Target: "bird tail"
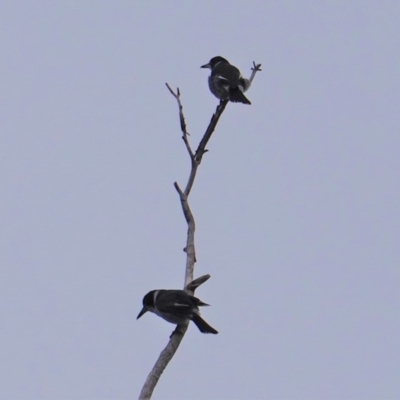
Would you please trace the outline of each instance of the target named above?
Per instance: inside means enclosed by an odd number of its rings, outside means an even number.
[[[251,105],[251,103],[245,96],[242,91],[238,88],[231,88],[229,92],[229,100],[232,102],[238,102]]]
[[[212,327],[204,320],[198,315],[196,313],[194,316],[193,314],[192,320],[196,325],[201,332],[203,333],[207,333],[218,334],[218,331],[216,330]]]

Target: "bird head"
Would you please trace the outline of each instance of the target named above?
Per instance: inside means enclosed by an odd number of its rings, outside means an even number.
[[[228,60],[220,56],[215,56],[217,57],[213,57],[207,64],[201,66],[201,68],[207,68],[212,69],[219,63],[224,62],[222,63],[227,63],[229,64]]]
[[[137,319],[138,319],[142,316],[148,311],[153,311],[155,308],[155,300],[157,296],[158,292],[158,290],[153,290],[144,295],[142,303],[143,303],[143,307],[139,314],[138,313]]]

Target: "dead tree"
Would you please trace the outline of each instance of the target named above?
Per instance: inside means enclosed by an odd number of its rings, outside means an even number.
[[[168,89],[177,102],[179,110],[180,127],[183,135],[182,138],[190,158],[191,168],[188,179],[183,191],[176,181],[174,186],[179,196],[184,216],[187,223],[187,234],[186,245],[184,249],[186,256],[185,279],[184,290],[193,295],[196,288],[209,279],[211,275],[204,275],[194,280],[194,268],[196,260],[196,255],[194,239],[195,229],[195,221],[189,205],[188,198],[194,183],[198,168],[202,160],[204,154],[208,151],[206,147],[217,124],[229,101],[227,100],[221,100],[201,140],[195,153],[193,151],[189,142],[189,134],[187,128],[180,96],[180,91],[178,87],[175,93],[167,83],[166,84]],[[171,335],[168,343],[159,356],[152,369],[147,377],[140,394],[139,400],[149,400],[160,377],[166,367],[176,352],[187,330],[189,321],[185,324],[178,325],[175,330]],[[256,64],[253,62],[252,72],[249,81],[252,82],[257,72],[261,70],[261,64]]]

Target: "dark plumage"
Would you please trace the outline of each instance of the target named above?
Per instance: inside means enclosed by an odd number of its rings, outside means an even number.
[[[249,80],[242,77],[239,69],[232,65],[225,59],[222,57],[218,56],[212,58],[208,64],[201,66],[201,68],[207,68],[211,69],[211,74],[208,79],[209,86],[210,90],[215,96],[221,100],[229,100],[232,102],[240,102],[246,104],[252,104],[243,94],[250,86]]]
[[[175,324],[180,324],[185,322],[191,319],[202,333],[208,333],[217,334],[218,332],[205,321],[204,321],[200,315],[199,306],[209,306],[197,298],[188,294],[182,290],[152,290],[143,297],[143,307],[136,319],[138,319],[148,311],[152,312],[169,322]]]

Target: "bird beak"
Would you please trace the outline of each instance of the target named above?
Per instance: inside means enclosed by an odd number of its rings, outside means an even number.
[[[207,68],[211,69],[211,67],[209,63],[208,64],[202,65],[201,68]]]
[[[138,315],[137,318],[138,319],[148,311],[147,307],[145,306],[144,306]]]

